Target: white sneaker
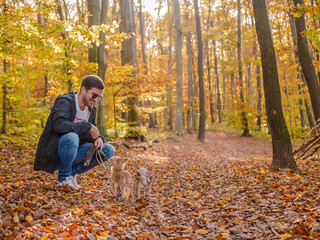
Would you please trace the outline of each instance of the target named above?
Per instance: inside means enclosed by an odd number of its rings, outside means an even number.
[[[65,181],[61,182],[58,183],[59,186],[70,186],[71,188],[78,189],[78,186],[77,188],[75,184],[74,186],[73,180],[73,176],[68,176],[70,177],[67,177]]]
[[[77,184],[77,178],[78,174],[75,174],[72,178],[72,182],[74,186],[78,189],[83,188],[81,186]]]

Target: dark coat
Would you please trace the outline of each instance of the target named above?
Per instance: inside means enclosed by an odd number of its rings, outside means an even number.
[[[76,115],[75,92],[69,93],[58,96],[47,120],[47,122],[43,132],[39,140],[34,163],[34,170],[42,170],[49,173],[52,173],[59,168],[59,158],[57,154],[57,148],[59,140],[64,134],[71,132],[75,132],[79,137],[80,141],[80,145],[84,143],[89,142],[93,143],[94,140],[89,133],[89,130],[92,128],[91,124],[96,125],[95,121],[96,115],[96,107],[91,108],[90,116],[88,122],[79,122],[75,123],[73,122]],[[104,141],[103,137],[99,136],[103,139]]]

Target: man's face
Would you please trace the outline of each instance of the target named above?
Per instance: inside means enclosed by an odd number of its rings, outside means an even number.
[[[89,89],[91,90],[86,90],[83,86],[84,89],[83,89],[85,93],[82,98],[84,105],[88,107],[92,107],[94,103],[96,103],[99,99],[101,96],[103,92],[103,89],[93,88]]]

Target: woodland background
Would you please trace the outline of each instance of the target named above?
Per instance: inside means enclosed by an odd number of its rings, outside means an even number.
[[[269,1],[211,0],[197,1],[157,0],[155,12],[148,12],[141,1],[126,0],[112,1],[107,0],[75,1],[58,0],[16,1],[1,1],[0,28],[1,110],[0,161],[0,238],[9,239],[218,239],[317,239],[320,235],[319,162],[309,158],[293,161],[292,144],[296,148],[315,125],[320,113],[319,88],[320,71],[319,38],[320,0]],[[155,172],[151,197],[138,200],[133,206],[113,198],[103,169],[99,168],[81,177],[82,190],[76,192],[69,189],[56,189],[56,176],[33,171],[33,161],[37,142],[54,101],[58,95],[72,91],[78,91],[81,80],[90,73],[102,77],[106,87],[103,98],[98,103],[98,125],[101,133],[117,146],[117,155],[129,158],[127,169],[132,173],[142,165]],[[255,30],[258,17],[253,11],[261,10],[265,2],[270,26],[265,28],[273,35],[271,39]],[[264,39],[270,46],[274,47],[276,68],[265,73],[263,54],[270,51],[259,52]],[[301,60],[301,37],[305,40],[314,74],[311,82]],[[288,129],[288,138],[280,142],[271,120],[283,110],[284,127],[279,124],[281,129]],[[124,148],[120,143],[124,140],[129,146],[142,144],[128,138],[143,140],[159,139],[148,150]],[[284,168],[273,172],[268,168],[275,159],[275,145],[285,161]],[[281,111],[267,111],[267,97],[273,96]],[[265,91],[263,85],[270,76],[280,85]],[[299,32],[296,25],[301,19],[305,20],[305,28]],[[290,162],[298,165],[299,171],[294,172]],[[276,98],[279,89],[281,99]],[[288,161],[283,156],[291,155]]]
[[[89,14],[85,1],[55,1],[8,1],[2,3],[1,13],[1,86],[2,102],[1,111],[2,133],[9,135],[38,136],[41,131],[56,96],[69,91],[77,91],[82,79],[89,74],[97,74],[104,65],[106,73],[101,77],[105,80],[106,89],[103,100],[108,134],[112,137],[126,133],[128,126],[127,121],[135,126],[173,130],[180,136],[182,128],[190,132],[199,130],[199,84],[198,57],[195,14],[193,4],[189,1],[180,1],[180,27],[176,24],[173,1],[157,1],[156,16],[146,11],[139,1],[104,1],[102,5],[91,6],[93,14]],[[223,129],[237,129],[242,132],[245,127],[251,134],[268,133],[262,84],[260,56],[255,29],[252,5],[251,1],[227,1],[201,1],[199,6],[201,34],[203,45],[203,94],[205,105],[205,126],[206,130]],[[308,90],[300,74],[299,62],[295,54],[297,47],[295,43],[291,18],[301,16],[302,12],[306,15],[307,28],[304,33],[308,38],[309,48],[317,74],[320,75],[319,50],[319,1],[307,1],[305,7],[293,8],[293,1],[268,1],[269,17],[277,60],[284,115],[292,140],[304,136],[310,127],[314,125],[314,118],[311,110]],[[130,21],[135,32],[130,38],[130,31],[120,30],[121,22]],[[124,56],[125,43],[128,39],[135,42],[130,48],[132,59]],[[133,7],[134,15],[120,14],[121,5]],[[134,95],[136,117],[130,120],[130,101]],[[98,68],[100,59],[97,53],[104,45],[104,61]],[[248,126],[243,126],[241,117],[245,111]],[[176,49],[180,49],[181,62],[177,61]],[[101,15],[99,25],[95,18]]]

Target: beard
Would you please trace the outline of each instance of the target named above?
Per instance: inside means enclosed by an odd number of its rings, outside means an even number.
[[[88,101],[85,96],[86,96],[86,94],[82,96],[82,102],[83,102],[85,106],[89,107],[89,105]]]
[[[91,111],[92,106],[89,105],[89,102],[87,98],[86,97],[86,93],[83,97],[82,95],[82,101],[85,106],[88,107],[89,111]]]

